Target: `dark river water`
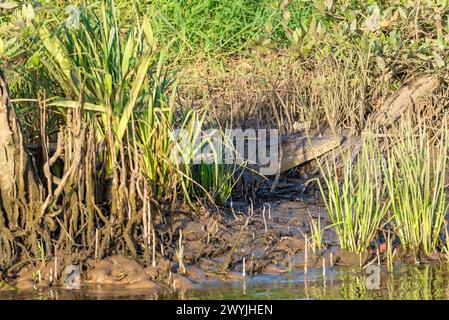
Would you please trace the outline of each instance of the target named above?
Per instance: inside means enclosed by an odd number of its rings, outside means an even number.
[[[260,275],[243,281],[229,282],[225,283],[212,281],[202,285],[196,289],[183,292],[156,294],[143,291],[126,290],[115,287],[110,288],[86,287],[71,290],[51,289],[40,291],[24,291],[4,290],[0,291],[0,299],[420,299],[449,299],[449,274],[447,265],[398,266],[391,274],[383,267],[371,266],[369,270],[361,270],[357,268],[335,268],[326,270],[325,274],[319,269],[310,270],[305,277],[303,272],[294,272],[279,276]]]

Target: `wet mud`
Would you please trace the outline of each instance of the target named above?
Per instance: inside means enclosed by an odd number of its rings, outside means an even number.
[[[91,287],[106,288],[114,287],[123,289],[142,290],[149,292],[172,292],[196,289],[211,281],[224,283],[262,275],[273,276],[319,268],[328,268],[342,266],[360,266],[369,262],[370,258],[378,259],[377,263],[382,263],[384,250],[380,245],[379,257],[369,250],[362,255],[350,253],[338,247],[338,240],[333,228],[325,228],[332,224],[323,205],[314,197],[287,199],[280,197],[266,202],[262,201],[256,205],[236,202],[226,213],[202,215],[192,215],[185,212],[176,214],[172,222],[172,234],[182,234],[181,241],[173,241],[174,247],[171,252],[167,246],[164,253],[159,253],[154,262],[148,265],[141,261],[119,254],[113,255],[101,260],[89,258],[81,259],[65,255],[59,251],[56,259],[32,263],[24,263],[12,269],[3,282],[9,284],[0,286],[1,291],[15,288],[22,290],[35,290],[47,287],[57,287],[66,289],[79,288],[86,285]],[[320,224],[323,229],[323,251],[312,250],[305,240],[311,236],[311,219],[320,220]],[[413,256],[398,252],[396,264],[411,262]],[[440,258],[435,256],[429,260]]]

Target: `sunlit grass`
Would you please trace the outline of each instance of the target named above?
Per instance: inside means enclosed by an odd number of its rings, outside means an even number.
[[[202,132],[202,128],[206,114],[196,110],[188,110],[177,116],[175,105],[177,90],[164,69],[164,53],[158,50],[158,38],[154,36],[151,24],[147,16],[135,17],[135,26],[130,26],[125,32],[120,26],[119,14],[112,0],[103,1],[100,11],[89,11],[85,7],[81,12],[80,28],[65,32],[51,31],[45,27],[41,27],[40,34],[45,50],[41,56],[41,62],[63,91],[64,97],[55,97],[48,106],[59,107],[63,114],[78,105],[78,97],[83,96],[83,108],[87,113],[87,120],[95,118],[100,120],[99,139],[108,139],[109,174],[114,164],[114,155],[124,139],[136,140],[137,151],[133,156],[141,157],[140,168],[149,181],[151,193],[157,199],[170,202],[177,198],[179,190],[190,203],[193,189],[191,185],[204,185],[203,189],[208,196],[215,198],[220,202],[225,202],[229,197],[233,186],[232,177],[217,166],[213,172],[213,186],[207,184],[204,177],[211,174],[209,168],[203,166],[194,173],[203,179],[197,182],[193,176],[192,165],[193,158],[208,141],[197,144]],[[174,133],[178,130],[178,136]]]
[[[356,160],[352,160],[350,149],[341,150],[343,164],[341,180],[338,175],[339,171],[335,158],[327,161],[321,168],[324,181],[324,186],[320,184],[320,189],[332,223],[336,230],[341,248],[360,253],[367,249],[376,236],[378,231],[384,226],[388,211],[389,203],[384,201],[386,188],[381,179],[381,155],[377,145],[371,138],[364,138],[362,142],[361,149]],[[323,189],[327,187],[327,192]]]
[[[412,249],[416,253],[421,252],[428,256],[435,249],[440,239],[440,234],[446,212],[448,207],[444,190],[444,182],[447,159],[448,143],[447,125],[443,124],[441,129],[433,130],[421,123],[415,133],[409,122],[402,122],[398,131],[398,136],[388,138],[386,159],[384,171],[396,232],[399,236],[402,247],[406,249]]]

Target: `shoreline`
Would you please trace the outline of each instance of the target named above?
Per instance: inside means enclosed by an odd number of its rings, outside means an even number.
[[[189,290],[210,281],[231,281],[248,279],[260,275],[280,276],[290,272],[305,271],[306,264],[308,270],[343,266],[348,267],[360,267],[360,263],[377,263],[376,253],[367,251],[362,256],[340,249],[337,244],[338,240],[334,229],[327,229],[323,235],[325,246],[321,254],[305,247],[304,235],[310,235],[310,218],[320,218],[321,226],[327,227],[331,224],[322,204],[314,200],[305,198],[301,201],[280,200],[259,204],[253,209],[249,208],[247,212],[239,211],[236,203],[234,213],[205,216],[178,214],[173,221],[174,234],[182,233],[182,267],[176,255],[177,248],[172,248],[176,253],[168,257],[171,251],[166,249],[166,257],[158,255],[155,265],[146,265],[137,259],[118,254],[114,254],[98,261],[87,257],[81,258],[59,254],[56,263],[54,258],[44,263],[39,262],[34,267],[29,263],[15,270],[10,271],[5,281],[21,290],[52,287],[61,288],[76,288],[83,285],[120,287],[135,290],[152,290],[159,292],[166,290]],[[413,263],[413,257],[400,251],[395,258],[395,264],[406,264]],[[438,261],[439,257],[435,254],[427,259],[428,263]],[[70,268],[79,270],[75,276],[70,273]],[[383,265],[386,252],[382,252],[380,258]],[[0,291],[8,289],[4,286],[0,286]]]

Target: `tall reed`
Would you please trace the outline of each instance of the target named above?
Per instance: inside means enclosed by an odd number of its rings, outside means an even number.
[[[377,232],[384,226],[390,203],[384,201],[386,188],[381,180],[381,155],[377,144],[371,137],[364,137],[361,142],[361,149],[354,163],[350,149],[341,149],[343,163],[341,182],[339,178],[339,169],[335,158],[326,161],[324,166],[320,166],[324,181],[324,187],[320,182],[320,189],[328,212],[333,225],[335,226],[341,247],[352,252],[360,253],[367,249],[376,236]],[[323,188],[327,187],[327,193]]]
[[[440,233],[448,206],[444,190],[444,181],[449,143],[446,122],[441,129],[433,129],[420,122],[415,132],[410,122],[402,121],[396,135],[387,139],[387,158],[383,168],[396,230],[403,248],[413,250],[417,253],[421,252],[428,256],[437,246],[440,239]]]
[[[135,26],[131,26],[123,33],[118,20],[119,14],[113,0],[104,0],[98,12],[88,10],[86,6],[82,8],[79,28],[63,32],[57,29],[52,32],[44,26],[39,32],[45,49],[41,60],[46,69],[56,81],[64,96],[52,99],[48,106],[59,107],[63,115],[77,106],[79,96],[83,95],[83,108],[87,112],[87,120],[97,119],[99,123],[98,130],[98,138],[106,140],[108,163],[106,170],[108,175],[112,175],[113,167],[117,167],[118,149],[127,136],[131,140],[136,139],[134,154],[141,158],[139,168],[149,181],[149,190],[156,199],[170,202],[176,200],[178,191],[182,190],[186,199],[190,201],[191,184],[196,182],[192,176],[192,159],[208,141],[198,143],[206,113],[190,110],[176,115],[175,104],[177,87],[172,83],[164,70],[164,54],[158,48],[158,40],[153,34],[151,22],[145,15],[142,19],[136,17]],[[214,175],[218,178],[225,173],[215,170]]]
[[[81,10],[79,28],[74,29],[50,31],[45,25],[40,28],[40,37],[46,50],[40,58],[43,64],[57,83],[64,95],[49,105],[67,108],[74,108],[77,104],[79,96],[83,94],[84,102],[83,109],[102,113],[101,118],[103,126],[103,134],[110,125],[118,140],[122,139],[128,127],[133,111],[145,105],[152,99],[159,99],[161,92],[153,92],[154,88],[165,88],[166,84],[157,82],[164,81],[162,77],[156,79],[152,74],[160,75],[161,61],[160,54],[157,48],[157,40],[153,35],[150,22],[145,16],[142,22],[136,18],[136,27],[131,25],[123,36],[117,18],[118,14],[113,0],[104,0],[98,13],[94,10],[88,10],[86,4]],[[108,123],[107,114],[112,114],[112,124]]]

